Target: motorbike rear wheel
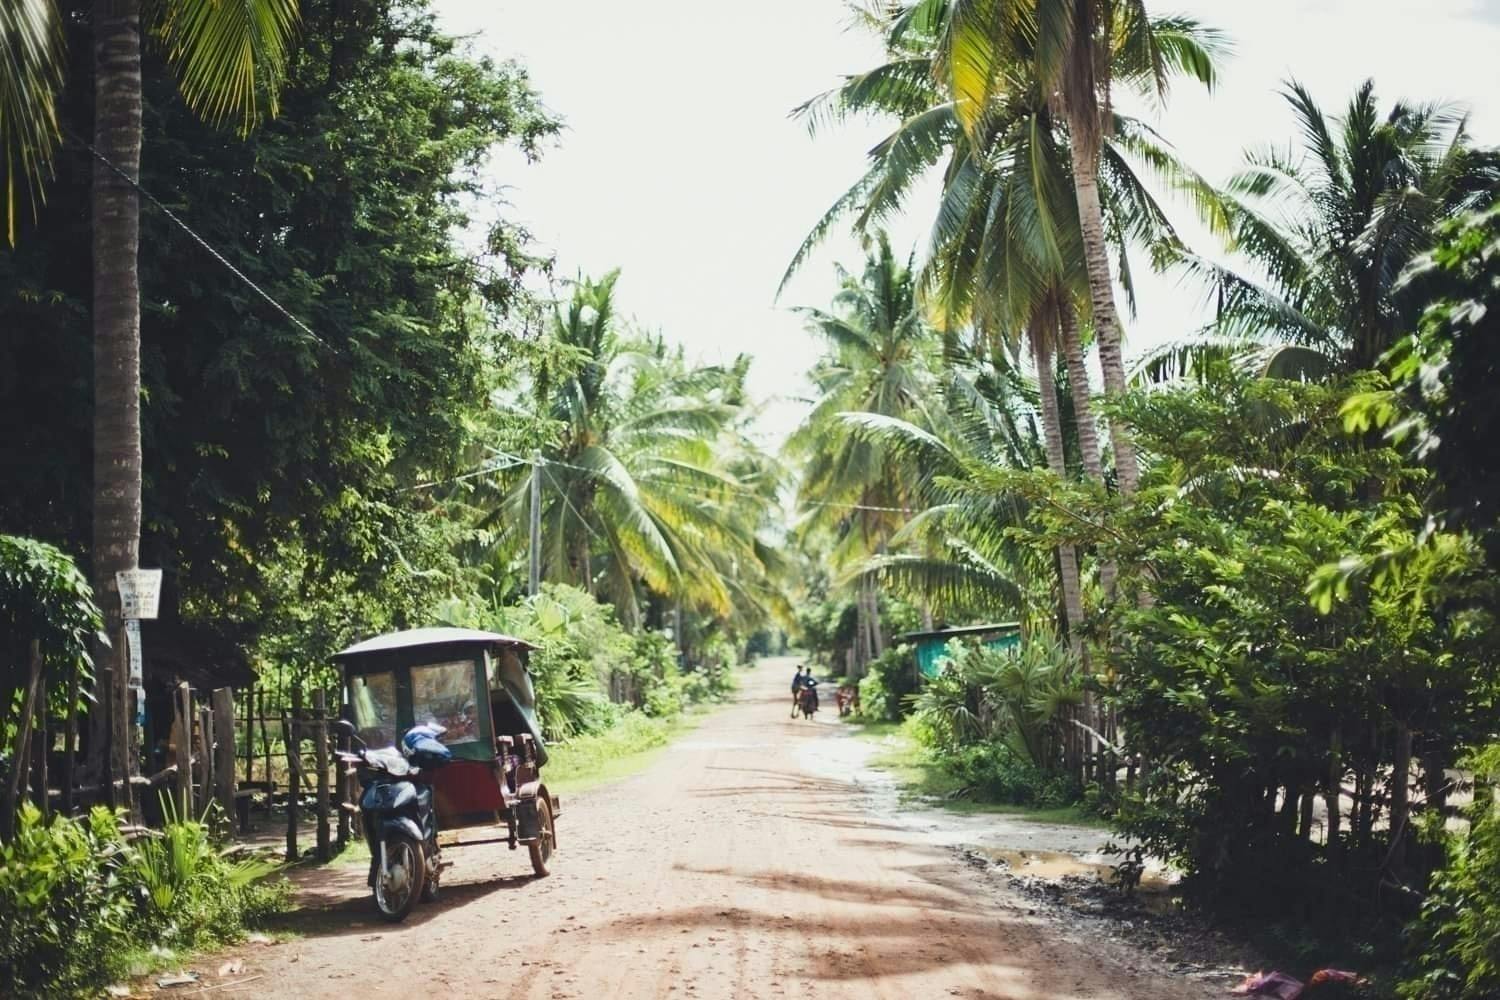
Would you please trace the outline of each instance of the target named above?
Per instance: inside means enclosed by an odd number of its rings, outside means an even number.
[[[550,803],[540,795],[537,800],[537,807],[539,834],[538,839],[528,845],[535,877],[546,877],[550,871],[549,864],[555,845],[555,833]]]
[[[391,833],[385,841],[387,864],[385,872],[377,868],[373,894],[378,912],[386,920],[394,923],[403,921],[409,914],[423,891],[428,878],[421,845],[407,834]]]

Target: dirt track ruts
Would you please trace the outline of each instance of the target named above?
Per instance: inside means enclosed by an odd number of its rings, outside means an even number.
[[[292,925],[304,936],[286,944],[236,949],[246,968],[231,979],[262,978],[214,991],[221,996],[408,998],[419,996],[478,998],[887,998],[964,997],[973,1000],[1198,1000],[1205,986],[1151,974],[1140,957],[1027,912],[1027,902],[982,887],[949,849],[913,843],[902,828],[873,815],[855,784],[811,775],[798,764],[838,731],[831,709],[813,723],[787,718],[791,661],[771,660],[748,674],[743,694],[637,776],[563,802],[552,877],[532,881],[525,851],[509,852],[503,844],[453,849],[441,902],[422,906],[399,928],[383,924],[372,914],[361,866],[317,873],[315,904]]]

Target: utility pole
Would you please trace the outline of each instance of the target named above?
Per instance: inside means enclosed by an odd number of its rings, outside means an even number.
[[[528,594],[534,596],[539,593],[541,573],[541,511],[540,507],[541,495],[541,478],[543,467],[541,452],[535,451],[532,458],[532,474],[530,488],[529,520],[530,524],[529,563],[529,579]]]

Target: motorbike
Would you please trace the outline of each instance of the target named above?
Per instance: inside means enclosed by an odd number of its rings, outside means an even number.
[[[805,719],[812,719],[818,709],[817,680],[809,678],[805,683],[798,697],[798,706]]]
[[[424,903],[437,900],[441,872],[445,867],[439,851],[432,787],[424,772],[438,769],[452,759],[452,752],[437,739],[444,731],[441,727],[426,725],[413,727],[400,739],[400,747],[371,749],[360,739],[351,723],[339,722],[339,727],[349,739],[352,749],[337,754],[343,763],[355,766],[361,787],[360,812],[371,859],[368,881],[378,913],[389,922],[400,922],[409,915],[419,897]]]

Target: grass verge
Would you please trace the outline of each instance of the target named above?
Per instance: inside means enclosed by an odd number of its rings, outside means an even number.
[[[879,749],[870,762],[872,766],[892,774],[900,784],[904,798],[959,814],[1003,814],[1034,822],[1072,825],[1101,829],[1107,828],[1107,822],[1077,804],[1054,807],[1024,806],[976,799],[966,794],[961,781],[938,762],[914,739],[903,724],[886,722],[861,723],[857,738],[876,744]]]
[[[651,718],[637,712],[627,713],[619,724],[603,732],[582,737],[548,747],[549,759],[543,773],[548,788],[558,794],[573,794],[628,777],[647,768],[674,739],[698,726],[715,705],[695,707],[671,719]]]

